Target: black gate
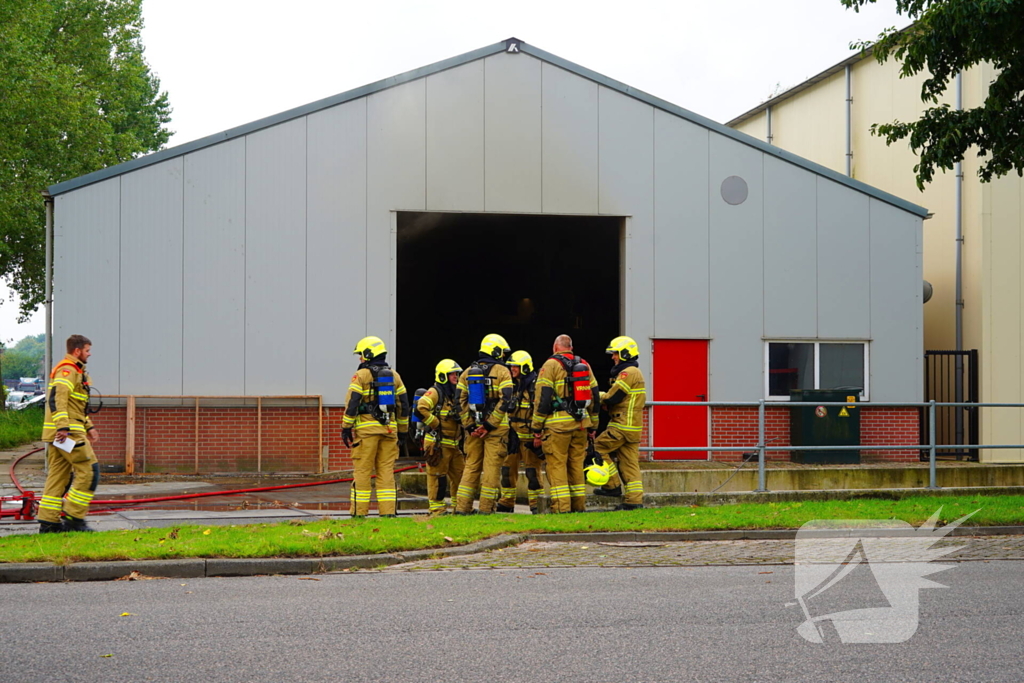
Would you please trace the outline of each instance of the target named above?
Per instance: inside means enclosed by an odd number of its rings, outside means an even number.
[[[979,403],[978,350],[935,350],[925,351],[924,401]],[[944,406],[936,408],[936,443],[963,446],[977,443],[980,438],[979,421],[979,412],[977,408]],[[978,460],[978,449],[958,448],[937,449],[936,457],[953,457],[957,459]],[[921,430],[921,444],[927,444],[929,436],[929,408],[923,408],[920,422]],[[922,449],[921,460],[928,460],[929,452]]]

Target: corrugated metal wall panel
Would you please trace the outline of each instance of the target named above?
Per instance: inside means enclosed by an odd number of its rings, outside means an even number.
[[[430,76],[426,79],[426,111],[427,209],[437,211],[482,211],[484,207],[484,62],[480,60]]]
[[[851,190],[819,176],[817,180],[818,248],[818,335],[824,339],[867,339],[871,337],[868,281],[870,281],[868,196]]]
[[[307,312],[306,392],[322,395],[327,403],[343,403],[347,385],[339,375],[338,361],[363,334],[366,317],[366,152],[366,99],[361,99],[308,116],[307,126],[308,172]]]
[[[485,59],[485,207],[486,211],[507,212],[540,213],[542,209],[542,107],[542,61],[523,54],[514,55],[502,53]]]
[[[772,157],[765,156],[764,191],[764,335],[769,338],[778,339],[817,336],[817,243],[816,176],[807,170]]]
[[[654,108],[604,87],[599,89],[599,213],[630,216],[624,258],[625,270],[624,333],[642,341],[654,337],[655,296],[653,296],[655,263],[654,244]]]
[[[104,394],[115,394],[120,392],[119,358],[120,354],[120,197],[121,177],[115,177],[55,198],[54,238],[54,313],[53,358],[56,363],[65,353],[65,341],[71,334],[83,334],[93,342],[93,355],[88,364],[94,387]]]
[[[240,138],[186,155],[184,165],[183,326],[183,393],[187,395],[239,395],[245,393],[245,193],[245,138]]]
[[[306,119],[302,118],[249,135],[246,139],[246,297],[245,389],[247,394],[257,395],[305,393],[306,313]]]
[[[131,394],[181,394],[182,387],[183,156],[122,175],[120,260],[121,280],[120,315],[122,320],[120,366],[121,392]]]
[[[655,335],[661,338],[706,338],[710,337],[709,222],[708,182],[709,166],[708,148],[710,131],[665,112],[655,111],[655,267],[654,271]]]
[[[551,65],[544,63],[542,69],[542,93],[543,148],[542,154],[543,212],[548,213],[566,213],[589,214],[598,213],[598,84]]]
[[[710,275],[711,327],[710,364],[711,370],[710,395],[720,401],[739,401],[756,400],[763,395],[763,241],[763,153],[712,132],[710,139],[710,168],[708,192],[710,205]],[[747,198],[736,206],[728,203],[722,198],[722,182],[733,176],[742,178],[747,188]]]
[[[366,286],[366,333],[382,337],[389,349],[394,349],[395,273],[396,248],[393,210],[425,210],[426,102],[425,80],[421,79],[370,95],[367,104],[367,267]],[[396,358],[393,351],[388,358],[394,365]]]
[[[869,203],[870,223],[870,256],[872,263],[870,282],[872,340],[869,348],[870,396],[871,401],[923,401],[923,350],[922,255],[916,247],[921,243],[922,219],[872,198]],[[900,315],[892,315],[895,309]]]

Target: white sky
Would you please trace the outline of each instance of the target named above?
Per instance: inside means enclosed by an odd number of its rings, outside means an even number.
[[[844,9],[838,0],[634,0],[630,2],[527,0],[499,3],[448,0],[359,2],[335,0],[144,0],[146,58],[167,92],[173,109],[171,147],[512,37],[722,123],[766,100],[779,87],[791,87],[849,56],[850,41],[874,38],[883,28],[910,23],[895,13],[895,0],[882,0],[858,14]],[[28,324],[16,325],[16,305],[0,283],[0,341],[15,341],[45,329],[42,308]]]

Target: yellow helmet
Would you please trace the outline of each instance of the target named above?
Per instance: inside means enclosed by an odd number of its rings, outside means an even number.
[[[589,483],[595,487],[602,486],[610,480],[610,472],[607,463],[601,462],[592,464],[583,469],[586,474],[586,478]]]
[[[375,336],[367,336],[360,340],[355,347],[353,353],[360,356],[363,360],[368,361],[379,355],[386,353],[386,349],[383,340]]]
[[[530,354],[523,350],[512,352],[510,359],[506,364],[510,366],[517,366],[521,368],[521,372],[525,375],[531,373],[533,370],[532,358]]]
[[[453,372],[457,372],[461,373],[463,369],[454,360],[448,359],[443,359],[435,366],[435,378],[438,384],[445,384],[448,380],[448,375]]]
[[[619,353],[620,359],[624,361],[635,360],[639,354],[638,345],[633,339],[627,336],[620,336],[613,339],[606,350],[606,354]]]
[[[501,335],[495,334],[488,334],[483,338],[480,348],[481,353],[497,360],[501,360],[506,357],[512,351],[506,341]]]

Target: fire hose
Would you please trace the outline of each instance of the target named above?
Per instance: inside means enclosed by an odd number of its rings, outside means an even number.
[[[326,485],[349,482],[353,481],[353,477],[339,479],[272,486],[208,492],[126,500],[93,500],[91,505],[101,505],[113,507],[128,507],[142,504],[193,499],[205,497],[264,492],[279,490]],[[11,515],[17,520],[25,519],[30,520],[34,518],[37,499],[33,491],[28,491],[22,486],[15,473],[16,466],[25,458],[43,450],[43,448],[37,448],[14,459],[9,467],[9,475],[12,482],[19,491],[20,495],[0,496],[0,501],[19,501],[23,505],[18,510],[0,511],[0,518]],[[394,469],[395,473],[421,468],[420,464]]]

